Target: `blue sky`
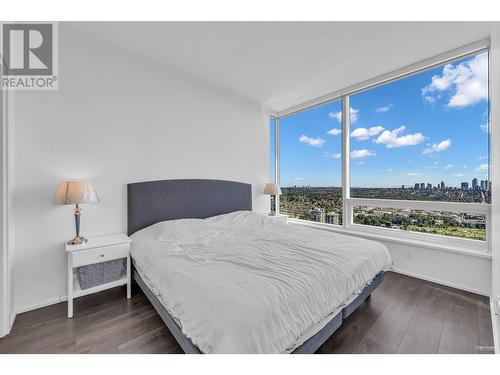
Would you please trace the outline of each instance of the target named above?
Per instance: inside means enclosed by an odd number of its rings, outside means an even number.
[[[488,179],[488,99],[487,54],[483,53],[442,66],[351,96],[351,186],[356,187],[399,187],[404,184],[413,186],[417,182],[437,184],[442,180],[449,186],[459,186],[462,181],[471,181],[475,176],[480,180]],[[284,118],[280,119],[281,165],[281,186],[341,186],[341,105],[339,100]]]

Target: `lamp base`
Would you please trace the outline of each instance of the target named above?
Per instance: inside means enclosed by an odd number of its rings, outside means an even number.
[[[67,241],[67,244],[70,245],[79,245],[87,243],[88,240],[86,238],[78,236],[77,236],[71,240]]]

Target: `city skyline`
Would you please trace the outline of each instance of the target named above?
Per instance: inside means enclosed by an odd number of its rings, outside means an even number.
[[[476,178],[474,178],[470,181],[461,181],[459,186],[454,186],[448,185],[445,181],[441,181],[435,185],[432,185],[432,182],[416,182],[412,184],[408,185],[394,186],[385,186],[380,188],[395,189],[412,189],[410,188],[419,189],[424,189],[429,187],[433,188],[442,189],[450,188],[455,189],[469,190],[480,190],[487,191],[491,190],[491,180],[479,180]],[[296,184],[292,186],[281,186],[287,188],[308,188],[323,187],[325,186],[302,185],[298,185]],[[351,188],[358,189],[363,189],[366,187],[360,186],[351,186]],[[339,186],[332,185],[328,186],[329,187],[341,189],[343,186]],[[464,184],[467,184],[467,188],[464,189]],[[476,185],[473,184],[476,179]],[[474,187],[475,185],[477,189]]]
[[[435,184],[444,181],[446,185],[460,188],[462,182],[467,181],[471,184],[472,179],[489,180],[489,150],[487,53],[482,53],[356,94],[351,96],[350,118],[351,122],[350,144],[351,186],[367,188],[413,186],[417,181]],[[340,101],[335,101],[280,119],[280,178],[282,186],[340,186],[342,177],[342,153],[341,106]]]
[[[470,181],[462,181],[456,186],[448,185],[445,181],[441,181],[435,185],[430,182],[416,182],[412,184],[406,185],[403,184],[399,186],[386,186],[380,188],[388,188],[392,189],[403,188],[417,188],[418,184],[420,189],[422,184],[424,184],[426,188],[430,185],[432,185],[432,188],[439,188],[443,189],[442,185],[444,182],[444,188],[454,188],[463,189],[463,185],[466,184],[472,191],[474,185],[473,181],[477,180],[477,185],[479,188],[479,190],[489,191],[491,186],[491,180],[478,180],[474,178]],[[342,188],[341,185],[316,186],[312,185],[300,185],[296,184],[291,186],[281,186],[287,188],[306,188],[325,187]],[[366,188],[364,187],[360,187],[351,185],[351,188]]]

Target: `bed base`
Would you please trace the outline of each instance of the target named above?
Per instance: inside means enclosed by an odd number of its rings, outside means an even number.
[[[361,293],[348,305],[342,309],[342,319],[344,320],[356,310],[366,299],[370,297],[372,292],[381,284],[384,278],[384,273],[382,272],[375,277],[369,285],[365,287]]]
[[[327,341],[330,336],[342,325],[342,313],[340,312],[331,320],[318,332],[307,340],[301,345],[291,352],[291,354],[313,354],[323,343]]]
[[[382,282],[384,277],[384,272],[379,272],[369,285],[365,287],[361,293],[357,296],[355,300],[345,307],[329,322],[318,332],[307,340],[301,345],[294,350],[291,354],[312,354],[342,325],[342,321],[354,312],[371,294]],[[140,275],[134,267],[134,279],[149,300],[181,347],[186,354],[203,354],[195,344],[187,337],[183,333],[179,326],[163,306],[154,293],[148,287],[142,279]]]

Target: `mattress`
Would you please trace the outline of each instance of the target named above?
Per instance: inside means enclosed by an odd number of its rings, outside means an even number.
[[[158,223],[133,234],[131,254],[136,268],[149,289],[154,293],[188,338],[204,353],[286,353],[292,351],[322,328],[362,291],[379,272],[389,269],[391,261],[388,251],[381,243],[309,228],[278,223],[266,216],[246,211],[241,211],[206,219],[185,219]]]
[[[320,331],[329,323],[337,317],[339,317],[340,321],[345,318],[344,313],[349,308],[349,314],[354,310],[350,311],[350,305],[359,297],[367,297],[361,295],[363,292],[352,295],[345,304],[337,309],[320,322],[314,324],[303,333],[296,341],[292,347],[283,352],[283,354],[287,354],[291,353]],[[146,287],[153,295],[156,301],[161,304],[163,308],[159,311],[160,315],[165,314],[169,314],[169,317],[172,318],[166,307],[167,303],[153,290],[155,289],[150,281],[146,282],[144,277],[135,265],[134,265],[142,283],[145,285],[140,288]],[[174,319],[175,323],[179,326],[179,320]],[[136,276],[136,281],[138,281]]]

